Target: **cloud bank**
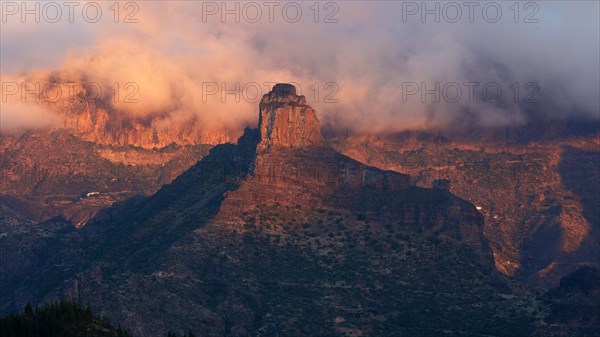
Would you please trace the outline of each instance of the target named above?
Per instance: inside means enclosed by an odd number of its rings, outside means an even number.
[[[477,127],[522,125],[540,119],[560,119],[581,118],[598,121],[600,108],[599,4],[595,2],[534,2],[535,8],[522,3],[518,10],[503,2],[483,2],[473,9],[472,18],[463,3],[429,2],[425,9],[420,2],[339,2],[319,3],[318,9],[311,3],[279,3],[270,14],[270,6],[258,1],[252,4],[229,2],[224,9],[221,2],[136,2],[135,23],[122,22],[133,10],[122,7],[116,24],[111,10],[103,2],[103,18],[94,24],[76,17],[73,24],[65,18],[57,23],[23,21],[9,15],[2,31],[2,82],[21,74],[47,81],[95,82],[103,88],[103,102],[133,118],[160,118],[161,123],[184,123],[192,118],[211,128],[239,128],[256,123],[257,102],[274,82],[294,82],[327,125],[359,132],[395,132],[412,129],[446,128],[467,125]],[[2,104],[2,129],[49,126],[54,118],[38,118],[44,110],[34,108],[28,113],[12,104]],[[457,11],[455,3],[463,13],[456,23]],[[503,12],[498,17],[495,5]],[[422,17],[422,10],[431,12]]]

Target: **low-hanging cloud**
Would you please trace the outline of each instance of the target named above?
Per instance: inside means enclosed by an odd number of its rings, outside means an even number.
[[[0,116],[0,125],[3,130],[8,130],[21,131],[29,129],[39,129],[50,128],[60,126],[60,118],[55,114],[45,109],[40,105],[16,103],[12,102],[3,104]]]
[[[487,22],[477,10],[472,24],[464,11],[462,21],[451,23],[442,15],[439,24],[431,14],[423,21],[420,15],[406,16],[407,2],[335,2],[329,7],[322,3],[318,14],[305,3],[297,3],[302,10],[302,18],[295,24],[283,17],[279,5],[272,23],[262,2],[263,16],[255,23],[242,13],[238,24],[235,15],[207,15],[207,2],[138,2],[137,23],[119,24],[106,20],[96,23],[61,23],[63,27],[82,26],[75,38],[69,30],[54,29],[54,36],[35,48],[29,39],[43,29],[45,23],[2,33],[10,37],[2,48],[11,50],[3,59],[2,74],[33,73],[43,78],[99,83],[104,90],[104,100],[115,110],[135,118],[155,119],[158,124],[185,123],[192,119],[209,128],[239,128],[256,123],[257,95],[267,93],[270,82],[295,82],[311,105],[315,106],[324,122],[335,127],[363,132],[394,132],[412,129],[444,128],[467,124],[476,127],[522,125],[539,118],[558,119],[583,118],[599,121],[598,91],[600,87],[598,2],[537,2],[536,24],[523,22],[530,12],[523,7],[517,15],[504,3],[498,3],[503,11],[502,18],[496,23]],[[133,101],[126,101],[124,97],[136,88],[124,88],[129,82],[138,85]],[[39,58],[43,49],[52,51],[46,60]],[[3,130],[14,126],[3,117]],[[19,22],[8,22],[6,28],[24,25]],[[71,47],[73,37],[83,46]],[[120,91],[118,99],[114,98],[115,83]],[[328,18],[339,22],[324,22],[327,15],[336,12]],[[27,124],[25,118],[19,124],[21,128]],[[495,95],[499,87],[503,97]]]

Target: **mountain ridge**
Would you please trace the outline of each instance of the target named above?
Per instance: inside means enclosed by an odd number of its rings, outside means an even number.
[[[27,301],[35,303],[67,298],[79,303],[91,303],[112,320],[130,329],[135,336],[151,336],[183,328],[202,335],[236,337],[261,335],[312,336],[383,335],[466,336],[473,334],[551,336],[556,327],[546,325],[548,306],[536,291],[496,272],[491,247],[484,233],[484,217],[473,204],[453,195],[449,185],[437,183],[435,188],[416,187],[409,175],[367,166],[316,140],[319,122],[313,110],[277,100],[302,101],[287,89],[266,97],[274,100],[259,108],[259,128],[247,128],[237,143],[214,146],[201,160],[154,194],[127,199],[101,211],[85,226],[77,231],[62,219],[53,219],[43,224],[31,224],[32,232],[9,231],[0,236],[13,263],[0,265],[15,277],[1,280],[3,311],[21,307]],[[45,253],[42,264],[35,264],[41,251]],[[269,129],[288,130],[280,133],[260,132]]]

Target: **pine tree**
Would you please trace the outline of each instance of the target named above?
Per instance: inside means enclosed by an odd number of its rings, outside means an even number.
[[[27,303],[24,310],[24,315],[28,317],[33,317],[34,315],[33,309],[31,304],[28,301]]]

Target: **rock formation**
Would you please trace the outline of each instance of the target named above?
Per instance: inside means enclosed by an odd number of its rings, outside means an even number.
[[[199,121],[193,118],[181,121],[173,121],[160,115],[152,118],[135,118],[110,107],[83,100],[65,103],[57,113],[62,114],[63,122],[62,128],[87,141],[103,145],[131,145],[148,149],[165,147],[173,143],[183,145],[209,144],[214,145],[221,144],[232,140],[240,134],[231,130],[208,128]]]
[[[321,208],[348,209],[358,215],[372,220],[399,224],[408,230],[444,231],[447,235],[467,241],[482,249],[482,254],[488,262],[492,261],[491,254],[482,241],[483,235],[482,231],[483,219],[474,206],[451,195],[448,191],[418,188],[410,185],[410,176],[393,171],[382,170],[364,165],[323,144],[316,111],[305,104],[305,97],[296,95],[294,86],[287,84],[278,84],[261,100],[259,123],[260,137],[252,172],[236,191],[229,193],[221,208],[220,215],[233,223],[240,213],[251,210],[257,205],[279,205],[309,209]]]
[[[259,145],[259,150],[269,149],[272,147],[301,147],[321,144],[322,140],[320,123],[313,108],[306,104],[306,97],[296,95],[296,90],[294,86],[290,84],[276,84],[271,92],[264,95],[260,103],[259,128],[261,136],[261,141]]]
[[[409,186],[410,177],[396,172],[379,170],[365,166],[342,155],[323,144],[319,120],[314,109],[307,105],[305,97],[296,95],[295,87],[290,84],[276,84],[271,92],[264,95],[259,105],[259,128],[260,136],[252,179],[265,190],[282,192],[275,198],[280,202],[288,202],[293,205],[298,204],[310,207],[323,204],[322,196],[332,194],[339,188],[348,187],[356,189],[366,187],[382,190],[398,190]],[[267,192],[261,195],[267,200]]]

